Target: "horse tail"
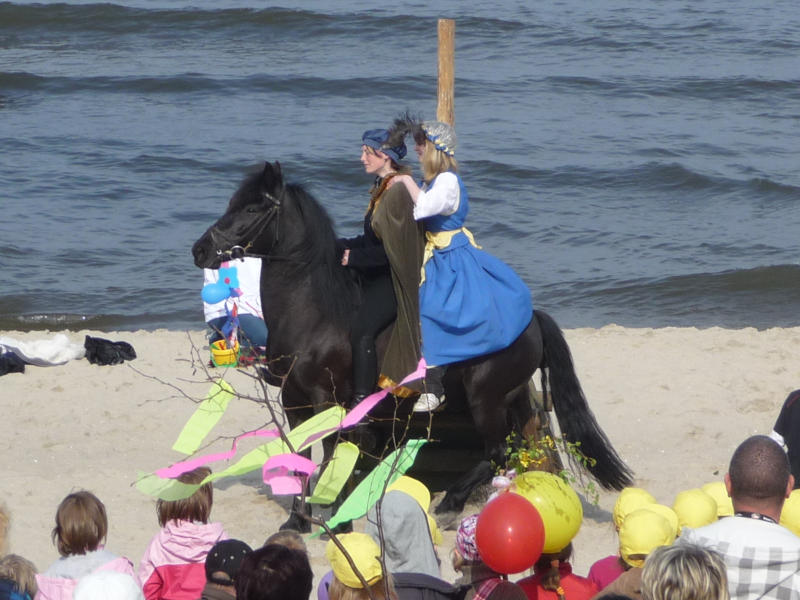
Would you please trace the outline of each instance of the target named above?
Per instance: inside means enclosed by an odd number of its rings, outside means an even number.
[[[571,353],[561,330],[552,318],[545,313],[537,310],[535,314],[542,334],[543,346],[543,354],[542,367],[547,367],[548,371],[542,370],[542,385],[544,393],[547,393],[548,379],[553,404],[560,429],[567,441],[580,444],[578,450],[590,460],[586,467],[591,474],[604,488],[619,490],[632,484],[633,473],[617,454],[607,436],[601,429],[589,407],[575,372]]]

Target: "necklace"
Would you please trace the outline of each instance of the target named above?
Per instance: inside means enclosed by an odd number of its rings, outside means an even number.
[[[770,523],[777,524],[777,522],[772,518],[766,515],[761,514],[761,513],[745,511],[737,511],[735,514],[736,517],[740,517],[758,520],[765,521]]]

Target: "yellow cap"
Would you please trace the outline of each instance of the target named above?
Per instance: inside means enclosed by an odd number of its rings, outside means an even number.
[[[789,497],[785,500],[780,517],[780,524],[789,529],[800,537],[800,488],[792,491]]]
[[[379,560],[380,548],[369,534],[355,532],[336,536],[338,541],[342,544],[363,577],[370,586],[382,578],[382,568]],[[346,586],[352,588],[363,588],[362,584],[348,562],[344,554],[333,541],[329,540],[327,544],[325,554],[337,579]]]
[[[675,539],[673,529],[667,518],[655,511],[642,508],[633,511],[627,515],[623,521],[619,531],[620,555],[627,564],[633,567],[643,567],[646,558],[656,547],[670,545]]]
[[[641,510],[649,510],[661,515],[667,520],[672,528],[674,537],[678,536],[680,532],[680,528],[679,517],[671,507],[662,504],[654,503],[643,506]]]
[[[619,530],[623,521],[627,514],[647,504],[657,503],[655,499],[649,492],[641,488],[633,487],[627,487],[622,490],[618,497],[613,510],[613,518],[616,528]]]
[[[413,498],[419,504],[426,515],[433,543],[436,545],[441,545],[443,540],[442,535],[435,520],[428,512],[430,507],[431,497],[429,490],[421,481],[404,475],[402,475],[388,487],[386,491],[399,491],[405,493]]]
[[[728,494],[726,487],[723,481],[715,481],[703,485],[701,489],[712,497],[717,502],[717,517],[732,516],[734,513],[732,500]]]
[[[677,513],[681,529],[685,527],[695,528],[707,525],[717,520],[717,515],[718,507],[716,501],[709,494],[698,488],[685,490],[678,493],[673,504],[673,510]]]

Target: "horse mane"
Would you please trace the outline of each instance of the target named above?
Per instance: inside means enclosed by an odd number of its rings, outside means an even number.
[[[285,193],[290,195],[292,202],[304,224],[304,237],[296,241],[289,249],[292,260],[298,263],[299,271],[310,276],[312,284],[312,293],[317,305],[327,318],[348,328],[357,299],[358,288],[355,281],[348,271],[342,267],[336,251],[336,237],[333,223],[326,209],[300,184],[288,183],[285,187]]]

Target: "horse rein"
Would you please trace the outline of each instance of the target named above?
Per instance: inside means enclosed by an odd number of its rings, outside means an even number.
[[[235,244],[215,225],[209,231],[211,237],[217,247],[229,246],[228,250],[217,249],[216,254],[223,260],[241,259],[247,256],[269,260],[272,249],[280,242],[280,229],[276,226],[274,239],[266,254],[257,254],[249,252],[254,242],[266,229],[275,218],[279,216],[282,206],[280,198],[283,194],[283,188],[281,192],[277,198],[268,192],[262,192],[263,199],[272,202],[269,210],[258,218],[248,229],[242,237],[249,240],[245,245]]]

